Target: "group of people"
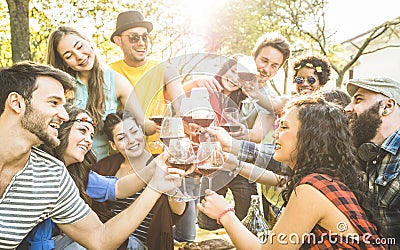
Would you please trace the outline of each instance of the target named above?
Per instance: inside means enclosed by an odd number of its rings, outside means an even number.
[[[340,90],[322,90],[330,77],[330,66],[327,58],[317,55],[306,55],[293,60],[293,82],[297,92],[291,97],[277,96],[269,83],[290,57],[290,45],[282,35],[268,32],[256,42],[251,56],[257,68],[256,88],[247,88],[240,84],[237,72],[240,55],[234,55],[225,62],[213,77],[204,77],[181,83],[178,72],[173,66],[148,59],[149,34],[154,26],[137,11],[126,11],[118,15],[115,31],[110,40],[121,48],[125,58],[105,67],[89,39],[72,27],[60,26],[50,34],[47,52],[47,66],[31,62],[20,62],[0,71],[0,128],[1,146],[0,155],[0,249],[173,249],[174,241],[195,241],[196,226],[210,230],[224,227],[237,249],[282,248],[323,249],[397,249],[400,243],[400,83],[387,78],[351,79],[346,85],[348,94]],[[185,171],[167,166],[168,154],[157,144],[160,127],[148,118],[156,100],[172,103],[175,115],[180,116],[181,101],[193,88],[204,87],[208,89],[210,105],[220,121],[222,110],[227,107],[238,107],[243,118],[238,123],[240,130],[229,132],[216,125],[204,130],[221,144],[225,157],[224,168],[231,171],[221,171],[212,180],[223,188],[208,187],[200,201],[178,202],[172,197],[180,194],[180,184]],[[264,213],[273,226],[267,241],[264,245],[240,223],[250,206],[250,197],[258,192],[256,183],[261,183]],[[230,188],[236,207],[231,207],[224,197]]]

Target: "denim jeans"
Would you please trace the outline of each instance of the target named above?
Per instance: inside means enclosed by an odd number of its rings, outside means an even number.
[[[221,171],[212,179],[212,190],[217,192],[219,194],[225,196],[229,188],[231,191],[234,199],[235,205],[235,213],[241,221],[247,214],[250,204],[251,195],[257,195],[257,187],[255,182],[252,182],[245,178],[240,176],[233,177],[229,176],[229,172]],[[215,220],[210,218],[206,215],[199,211],[197,216],[198,222],[198,226],[203,229],[210,230],[215,230],[223,226],[217,224]],[[205,188],[208,188],[206,177],[203,177],[201,188],[203,195]]]
[[[199,199],[187,202],[187,207],[184,213],[178,222],[174,227],[174,239],[180,242],[191,242],[195,241],[196,236],[196,232],[197,210],[196,205],[198,202]],[[185,178],[186,184],[186,190],[189,195],[198,195],[200,183],[199,179],[189,178]],[[181,189],[183,193],[182,185]]]
[[[136,237],[132,235],[130,235],[128,241],[127,250],[146,250],[148,249],[147,246],[144,245],[141,240]]]
[[[62,233],[54,237],[53,238],[54,242],[55,246],[54,244],[55,249],[60,250],[86,250],[86,248],[82,246],[78,243],[74,241],[68,236],[65,234]]]

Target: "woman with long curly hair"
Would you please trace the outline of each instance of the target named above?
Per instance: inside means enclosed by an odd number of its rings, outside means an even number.
[[[334,248],[351,249],[384,249],[385,246],[373,243],[379,243],[378,231],[374,220],[373,197],[368,196],[369,193],[358,169],[353,147],[347,118],[341,108],[318,97],[305,97],[292,100],[285,106],[284,113],[279,122],[279,128],[275,131],[276,147],[274,159],[287,165],[293,170],[293,174],[289,178],[284,196],[286,207],[269,235],[267,242],[263,244],[241,224],[224,199],[210,190],[203,202],[197,207],[209,216],[218,220],[226,229],[237,249],[291,249],[295,248],[310,249],[330,249]]]
[[[119,102],[136,118],[141,126],[143,126],[147,135],[155,134],[155,123],[145,118],[145,115],[138,101],[134,90],[129,81],[123,76],[102,64],[99,57],[89,39],[77,31],[75,28],[67,26],[58,26],[50,35],[48,40],[47,55],[47,63],[70,74],[77,79],[77,90],[75,94],[76,105],[89,111],[98,123],[98,130],[94,138],[93,149],[96,155],[99,160],[107,156],[109,152],[109,146],[107,138],[102,132],[103,122],[107,114],[116,112]]]

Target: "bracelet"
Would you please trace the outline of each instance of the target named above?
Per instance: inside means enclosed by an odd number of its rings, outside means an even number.
[[[233,207],[229,207],[227,208],[222,212],[220,213],[216,219],[217,223],[217,224],[221,225],[221,221],[220,221],[223,216],[227,213],[231,211],[231,212],[235,213],[235,211]]]

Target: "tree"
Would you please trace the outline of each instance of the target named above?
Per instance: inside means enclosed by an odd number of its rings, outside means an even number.
[[[280,1],[270,1],[272,8],[276,9],[275,13],[276,17],[282,20],[287,20],[293,28],[293,31],[307,41],[307,45],[311,45],[311,47],[306,46],[305,50],[317,51],[329,59],[333,70],[337,73],[336,85],[339,89],[343,82],[345,74],[354,66],[362,55],[370,54],[386,48],[395,47],[400,47],[400,44],[394,44],[390,38],[394,34],[399,34],[393,30],[400,29],[400,17],[387,22],[372,29],[360,36],[357,43],[353,43],[353,51],[344,51],[343,44],[337,44],[332,41],[332,36],[335,32],[329,31],[326,27],[326,21],[325,16],[327,4],[327,0],[280,0]],[[378,45],[371,48],[371,44]]]
[[[30,41],[29,28],[29,0],[7,0],[10,17],[11,42],[12,46],[12,60],[14,63],[19,61],[31,59]]]

